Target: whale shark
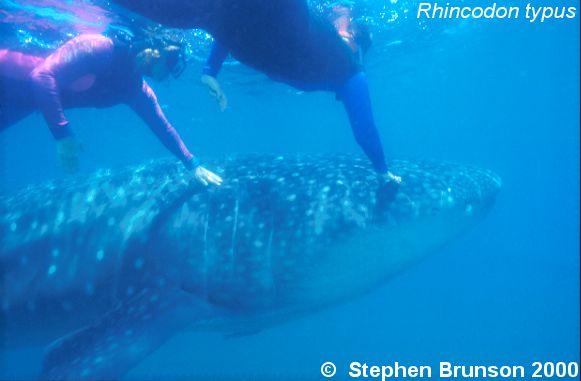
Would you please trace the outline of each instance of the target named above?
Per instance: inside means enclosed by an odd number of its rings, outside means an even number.
[[[202,187],[180,164],[171,160],[156,160],[137,166],[112,170],[104,169],[87,176],[55,180],[26,188],[0,200],[0,297],[2,318],[0,332],[7,348],[34,345],[46,345],[40,380],[118,379],[174,335],[185,329],[211,330],[233,335],[256,331],[357,297],[376,288],[479,223],[492,208],[502,183],[499,177],[489,170],[458,164],[394,159],[389,168],[404,179],[398,187],[381,182],[365,158],[354,155],[255,155],[231,156],[206,163],[226,180],[221,187]]]

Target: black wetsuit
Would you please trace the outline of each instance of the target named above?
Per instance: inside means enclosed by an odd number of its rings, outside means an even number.
[[[336,92],[338,99],[344,102],[356,140],[360,144],[378,172],[385,173],[387,169],[380,138],[375,125],[365,76],[361,67],[353,53],[328,20],[312,14],[305,0],[113,0],[132,10],[167,26],[183,28],[203,28],[217,40],[220,46],[242,63],[263,72],[273,79],[287,83],[303,90],[319,90]],[[210,70],[217,72],[221,62],[216,62]]]
[[[358,72],[358,66],[353,58],[350,49],[346,46],[328,21],[311,15],[305,1],[300,0],[115,0],[115,2],[156,21],[168,26],[182,28],[201,28],[206,30],[224,46],[239,61],[265,73],[270,76],[284,78],[295,81],[316,82],[345,79]]]

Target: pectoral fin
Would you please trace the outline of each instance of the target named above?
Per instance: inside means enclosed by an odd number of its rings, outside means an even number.
[[[118,379],[173,335],[190,324],[209,315],[211,308],[204,302],[181,290],[152,288],[142,290],[131,298],[125,301],[94,324],[83,328],[56,341],[51,345],[45,357],[41,376],[41,380],[78,380],[87,379],[110,380]]]

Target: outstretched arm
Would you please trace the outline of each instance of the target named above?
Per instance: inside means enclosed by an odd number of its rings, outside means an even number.
[[[190,153],[176,130],[169,122],[165,116],[158,102],[155,94],[149,85],[143,80],[141,89],[128,103],[129,105],[149,127],[166,148],[179,159],[181,160],[188,169],[192,169],[199,165],[199,161]]]
[[[374,120],[366,76],[363,72],[359,72],[340,86],[337,92],[338,98],[343,102],[348,115],[353,133],[357,142],[361,147],[372,163],[375,170],[380,174],[387,174],[388,170],[380,137],[377,129]]]
[[[220,177],[200,166],[199,160],[192,155],[189,151],[176,130],[169,122],[165,116],[158,102],[154,92],[147,83],[143,80],[141,90],[128,102],[129,106],[140,116],[166,148],[178,158],[180,159],[187,169],[193,170],[197,180],[204,184],[211,183],[218,185],[223,181]]]
[[[216,77],[221,68],[223,63],[228,55],[228,50],[215,40],[212,46],[211,52],[203,68],[203,73],[201,78],[201,82],[208,87],[210,95],[214,97],[218,103],[222,112],[227,108],[227,99]]]

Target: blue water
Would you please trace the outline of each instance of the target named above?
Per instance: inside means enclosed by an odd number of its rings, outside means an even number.
[[[493,212],[476,229],[374,292],[349,303],[245,337],[225,338],[213,333],[180,333],[126,376],[127,380],[189,378],[199,376],[241,380],[272,379],[272,374],[291,379],[320,379],[319,366],[331,360],[344,370],[352,360],[380,365],[394,363],[437,366],[439,360],[464,364],[530,365],[533,361],[579,361],[579,16],[575,19],[541,23],[469,20],[426,37],[418,27],[401,33],[393,26],[369,54],[367,68],[377,123],[389,157],[427,158],[473,164],[494,170],[503,177],[503,189]],[[220,78],[229,100],[229,108],[222,114],[198,82],[201,63],[193,60],[180,80],[152,84],[167,115],[194,152],[202,158],[245,152],[359,152],[340,104],[328,93],[303,94],[237,65],[226,66]],[[82,172],[137,163],[156,157],[167,157],[167,153],[129,109],[121,106],[105,110],[77,110],[66,112],[85,149],[82,156]],[[47,179],[64,176],[56,164],[53,142],[40,116],[35,114],[0,135],[2,162],[1,187],[4,194]],[[39,370],[42,348],[31,348],[3,353],[0,378],[31,378]],[[403,37],[403,43],[389,44]]]

